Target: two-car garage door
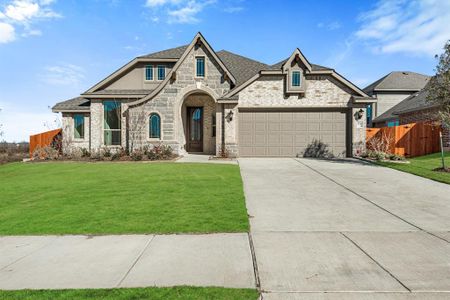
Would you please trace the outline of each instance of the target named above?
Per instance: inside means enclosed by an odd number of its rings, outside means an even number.
[[[245,111],[239,111],[239,156],[281,156],[290,157],[302,154],[307,146],[315,139],[326,143],[335,156],[345,156],[346,152],[347,129],[346,131],[347,117],[346,110],[326,111]]]

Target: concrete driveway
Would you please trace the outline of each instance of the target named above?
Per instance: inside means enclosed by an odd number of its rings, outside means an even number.
[[[250,218],[252,238],[261,288],[265,299],[450,299],[450,186],[408,174],[354,160],[340,161],[327,161],[300,159],[265,159],[249,158],[239,160]]]

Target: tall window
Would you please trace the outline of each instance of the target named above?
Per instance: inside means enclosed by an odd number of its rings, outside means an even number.
[[[203,57],[197,57],[196,60],[196,76],[199,77],[205,77],[205,58]]]
[[[160,117],[158,114],[154,113],[151,113],[149,119],[149,138],[161,138],[161,122]]]
[[[301,84],[301,75],[300,71],[293,71],[292,74],[292,86],[295,87],[299,87]]]
[[[163,65],[158,65],[157,70],[158,80],[164,80],[165,78],[165,66]]]
[[[114,101],[104,101],[104,141],[105,145],[121,145],[121,106],[120,102]]]
[[[73,118],[74,118],[74,138],[79,139],[83,139],[84,137],[84,115],[80,114],[76,114]]]
[[[372,104],[368,104],[370,105],[367,105],[366,111],[367,123],[365,124],[370,125],[372,121],[372,113],[373,109],[372,108]]]
[[[151,65],[146,65],[145,70],[145,80],[150,81],[154,80],[153,79],[153,66]]]

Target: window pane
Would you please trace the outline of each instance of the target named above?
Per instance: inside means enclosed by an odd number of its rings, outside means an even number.
[[[367,124],[370,124],[372,120],[372,104],[369,104],[367,107],[366,113],[367,119]]]
[[[120,145],[121,143],[121,131],[117,130],[105,130],[104,133],[104,137],[105,145]]]
[[[149,122],[149,137],[152,138],[160,138],[160,119],[159,115],[155,114],[151,114]]]
[[[300,72],[296,71],[292,72],[292,86],[300,86]]]
[[[82,115],[74,115],[74,137],[77,138],[84,138],[84,116]]]
[[[121,128],[120,123],[120,114],[121,116],[120,102],[114,101],[105,101],[104,104],[104,129],[119,129]]]
[[[121,131],[120,133],[121,125],[121,106],[120,102],[114,101],[104,101],[104,139],[105,145],[121,145]]]
[[[196,76],[199,77],[204,77],[205,75],[205,59],[202,57],[198,58],[197,57],[196,70]]]
[[[158,80],[164,80],[165,76],[165,66],[158,66]]]
[[[145,76],[146,80],[153,80],[153,66],[151,65],[147,65],[146,67],[146,71]]]

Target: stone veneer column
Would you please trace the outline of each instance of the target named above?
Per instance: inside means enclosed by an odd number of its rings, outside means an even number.
[[[103,105],[101,101],[99,100],[92,100],[91,103],[91,147],[90,151],[92,152],[100,149],[102,145],[102,140],[103,140],[102,136],[103,126],[102,122],[103,120]]]
[[[363,153],[366,149],[366,107],[354,107],[351,109],[352,131],[352,156],[359,155]],[[354,115],[362,109],[363,110],[363,114],[362,119],[356,120]]]

